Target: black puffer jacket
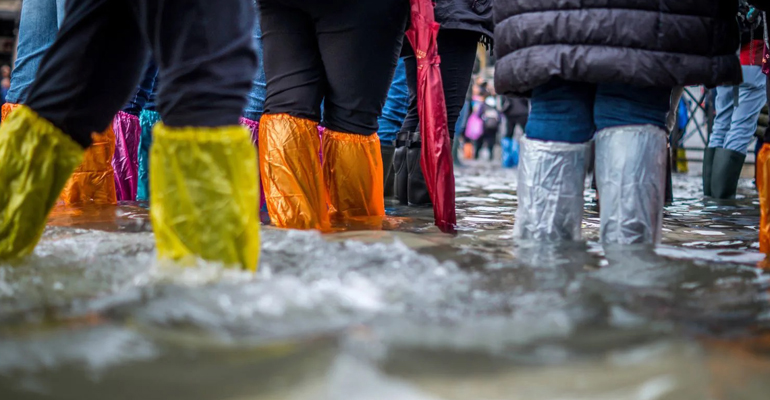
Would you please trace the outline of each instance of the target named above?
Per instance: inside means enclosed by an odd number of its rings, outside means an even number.
[[[475,31],[480,33],[484,36],[482,40],[486,43],[490,43],[493,36],[494,27],[492,11],[492,0],[437,0],[435,6],[435,20],[445,29],[454,29]]]
[[[499,58],[496,64],[495,83],[499,94],[524,94],[556,77],[571,81],[598,83],[613,82],[644,86],[669,87],[699,84],[711,86],[740,83],[742,79],[740,64],[736,54],[739,44],[739,32],[736,20],[737,0],[494,0],[496,52]]]

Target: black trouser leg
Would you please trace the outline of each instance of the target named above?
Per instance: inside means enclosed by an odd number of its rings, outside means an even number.
[[[450,138],[454,138],[454,130],[465,100],[471,77],[476,56],[476,50],[481,34],[473,31],[455,30],[441,30],[438,37],[438,50],[441,61],[440,67],[447,110],[447,119]],[[410,105],[401,132],[413,132],[419,129],[419,119],[416,94],[417,72],[416,60],[413,51],[407,41],[404,45],[404,59],[410,95]]]
[[[165,125],[176,127],[192,126],[211,127],[237,125],[246,102],[246,97],[251,89],[252,79],[257,69],[257,59],[253,44],[252,32],[256,14],[252,0],[232,0],[222,1],[200,0],[136,0],[140,5],[144,30],[152,49],[159,68],[159,87],[157,107]]]
[[[266,98],[264,108],[264,114],[288,114],[292,116],[320,122],[321,116],[320,107],[327,85],[323,64],[315,36],[313,19],[305,12],[294,7],[290,7],[277,0],[259,0],[262,35],[263,51],[266,56],[263,63],[266,77]]]
[[[43,59],[35,81],[30,90],[27,105],[42,117],[51,122],[83,146],[88,147],[91,143],[91,133],[103,131],[135,90],[139,82],[147,53],[147,47],[143,38],[136,9],[129,0],[75,0],[67,2],[66,15],[57,38]]]

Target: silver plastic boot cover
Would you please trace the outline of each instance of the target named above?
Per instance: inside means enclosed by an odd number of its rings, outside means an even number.
[[[518,205],[514,230],[514,237],[522,239],[531,239],[550,242],[568,240],[580,240],[584,202],[583,195],[585,183],[586,163],[589,145],[558,142],[546,142],[522,137],[521,144],[520,160],[518,168]]]
[[[663,129],[650,125],[635,125],[604,129],[598,132],[595,139],[596,155],[596,176],[600,200],[601,227],[600,236],[603,243],[628,244],[642,243],[657,244],[661,237],[663,212],[665,197],[667,136]]]

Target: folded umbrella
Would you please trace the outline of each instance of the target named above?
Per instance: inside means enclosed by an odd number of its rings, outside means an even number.
[[[455,198],[455,185],[450,141],[447,123],[446,106],[440,69],[440,58],[438,54],[437,37],[440,26],[434,20],[434,9],[432,0],[411,0],[411,25],[406,34],[416,55],[417,65],[417,92],[422,144],[421,164],[433,205],[435,222],[442,232],[454,233],[456,225]]]

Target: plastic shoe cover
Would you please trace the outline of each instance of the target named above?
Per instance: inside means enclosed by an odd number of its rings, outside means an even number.
[[[650,125],[635,125],[604,129],[597,133],[595,140],[596,144],[596,176],[601,202],[601,225],[600,234],[602,242],[606,244],[657,244],[661,239],[663,210],[665,197],[667,158],[667,136],[663,129]]]
[[[522,239],[530,239],[548,242],[581,240],[581,231],[584,203],[583,197],[589,145],[558,142],[546,142],[522,137],[520,145],[520,156],[518,174],[518,205],[514,230],[514,237]]]
[[[264,114],[260,120],[259,151],[261,176],[271,222],[276,226],[284,228],[329,230],[330,226],[321,165],[318,157],[320,149],[319,133],[316,122],[283,114]]]
[[[136,200],[136,193],[138,182],[138,151],[141,132],[140,119],[135,116],[119,110],[113,121],[113,129],[116,139],[116,147],[112,164],[115,175],[115,184],[117,195],[117,200],[124,201],[132,201]]]
[[[112,163],[115,147],[115,138],[111,125],[101,134],[92,133],[92,145],[85,151],[82,162],[76,169],[62,191],[60,200],[65,206],[80,205],[89,203],[99,205],[113,204],[117,202],[114,173]]]
[[[150,196],[149,189],[149,154],[152,143],[152,130],[156,123],[160,122],[161,118],[159,112],[144,109],[140,115],[141,137],[140,135],[138,154],[138,172],[137,195],[137,201],[148,201]]]
[[[10,113],[16,110],[21,107],[21,104],[10,103],[6,103],[1,106],[3,107],[2,108],[0,114],[0,123],[5,122]]]
[[[169,128],[158,122],[154,130],[154,143],[151,150],[150,176],[151,192],[151,218],[156,238],[158,258],[192,263],[196,257],[254,271],[257,267],[259,253],[258,180],[256,153],[246,127],[232,126],[216,128]]]
[[[43,119],[26,106],[22,106],[11,115],[0,129],[0,196],[0,260],[21,257],[31,253],[43,232],[48,214],[54,205],[59,194],[73,171],[83,158],[83,149],[73,140],[47,121]]]
[[[332,220],[341,220],[353,217],[381,217],[385,215],[384,200],[383,165],[379,138],[376,133],[368,136],[356,134],[343,133],[326,129],[323,138],[323,174],[329,200],[329,212]]]
[[[242,117],[240,118],[240,124],[248,129],[250,133],[252,142],[258,151],[259,121],[256,121]],[[264,191],[260,181],[260,211],[264,207],[266,207],[265,202],[265,198]],[[259,169],[259,164],[255,165],[255,168]]]
[[[760,244],[760,251],[766,254],[770,253],[770,143],[764,143],[757,157],[757,174],[756,178],[759,195],[761,213],[759,238]]]

